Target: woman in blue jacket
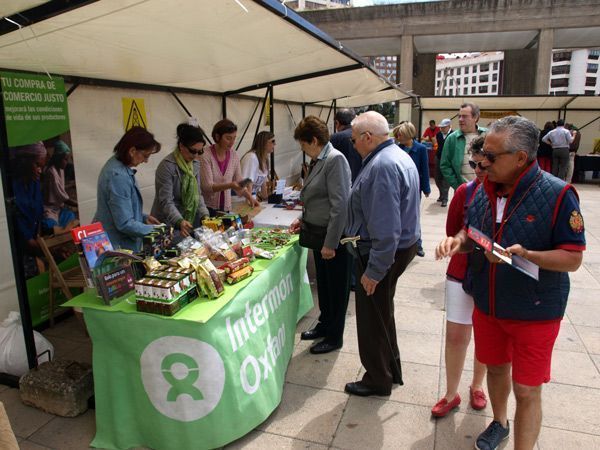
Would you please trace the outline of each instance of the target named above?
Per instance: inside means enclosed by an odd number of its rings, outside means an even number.
[[[417,135],[415,126],[410,121],[402,122],[393,129],[393,134],[400,147],[410,155],[418,170],[420,182],[420,191],[428,198],[431,191],[429,178],[430,180],[428,161],[428,152],[426,147],[422,144],[414,140],[415,136]],[[422,247],[422,240],[417,241],[417,255],[424,258],[424,251]]]
[[[142,237],[153,230],[153,226],[159,224],[158,220],[151,216],[143,213],[143,201],[135,177],[135,167],[142,163],[147,162],[150,156],[160,150],[161,144],[155,140],[153,134],[141,127],[133,127],[123,135],[114,148],[114,154],[103,167],[99,175],[97,189],[97,210],[93,220],[101,222],[114,248],[128,249],[134,251],[142,250]]]

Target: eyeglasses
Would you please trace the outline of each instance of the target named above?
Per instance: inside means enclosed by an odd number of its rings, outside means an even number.
[[[359,138],[363,136],[365,134],[373,134],[369,131],[365,131],[360,133]],[[355,144],[357,139],[353,138],[351,138],[352,145],[353,144]]]
[[[476,162],[472,160],[469,160],[468,163],[470,167],[474,170],[477,168],[478,168],[483,171],[487,169],[487,168],[483,166],[481,160],[480,162]]]
[[[492,153],[484,151],[483,150],[480,154],[492,164],[493,164],[498,156],[502,156],[502,155],[514,153],[515,152],[509,151],[505,151],[496,153]]]
[[[186,145],[183,146],[192,154],[195,155],[201,155],[204,153],[204,149],[203,148],[198,150],[192,148]]]

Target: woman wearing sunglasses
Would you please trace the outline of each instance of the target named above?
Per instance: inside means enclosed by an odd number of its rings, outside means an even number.
[[[202,130],[198,127],[183,123],[177,126],[177,144],[175,149],[163,159],[156,170],[155,179],[155,197],[151,213],[160,221],[176,228],[183,237],[190,235],[193,229],[201,225],[201,220],[209,215],[200,188],[200,163],[196,158],[203,153],[205,142]]]
[[[258,133],[254,139],[252,147],[241,159],[241,164],[242,178],[252,180],[252,194],[255,195],[257,200],[266,200],[268,196],[267,181],[269,173],[269,158],[275,147],[275,135],[269,131],[262,131]]]
[[[434,417],[443,417],[460,404],[461,400],[458,389],[464,365],[467,349],[471,338],[472,326],[472,316],[474,305],[473,298],[463,288],[465,278],[467,270],[467,254],[458,253],[450,259],[446,275],[446,330],[445,345],[446,391],[445,396],[434,405],[431,411]],[[480,164],[484,159],[483,147],[484,137],[480,136],[471,141],[469,165],[475,172],[475,179],[458,187],[451,201],[446,222],[446,230],[447,236],[454,236],[462,229],[464,222],[464,213],[474,196],[475,191],[486,175],[486,169]],[[485,365],[474,359],[473,378],[469,388],[470,404],[473,409],[480,410],[485,408],[488,403],[482,386],[486,371]]]

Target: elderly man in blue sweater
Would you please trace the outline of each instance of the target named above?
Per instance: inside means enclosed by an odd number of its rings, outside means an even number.
[[[361,169],[352,187],[346,232],[347,236],[361,236],[355,256],[359,259],[356,272],[356,310],[359,352],[362,363],[366,371],[361,381],[346,384],[345,389],[348,393],[361,396],[380,395],[390,395],[393,383],[402,384],[399,353],[394,318],[394,295],[397,281],[415,255],[420,234],[419,207],[419,174],[414,163],[408,154],[400,149],[389,136],[389,125],[383,115],[369,110],[352,121],[352,141],[363,160]]]

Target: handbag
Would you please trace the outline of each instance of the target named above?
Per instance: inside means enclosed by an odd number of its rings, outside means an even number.
[[[300,246],[314,250],[321,250],[324,244],[325,239],[327,232],[327,227],[314,225],[302,220],[299,237],[299,244]]]

